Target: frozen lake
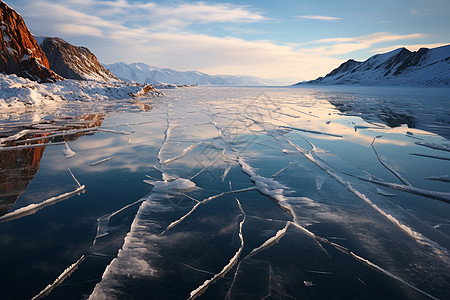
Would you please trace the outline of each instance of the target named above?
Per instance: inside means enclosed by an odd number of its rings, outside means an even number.
[[[1,149],[0,230],[0,274],[2,299],[24,299],[39,295],[51,299],[306,299],[450,299],[450,93],[449,89],[423,89],[343,87],[325,88],[246,88],[198,87],[163,91],[167,97],[152,99],[151,108],[125,103],[76,103],[46,111],[3,113],[2,129],[26,124],[37,119],[65,118],[84,114],[83,121],[97,130],[80,129],[66,144],[15,150]],[[47,137],[46,143],[57,142],[57,138]],[[81,185],[73,180],[68,167]],[[41,129],[52,131],[48,124]]]

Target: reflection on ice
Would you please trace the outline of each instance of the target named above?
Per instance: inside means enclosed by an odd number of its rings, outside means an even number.
[[[274,298],[283,299],[382,298],[387,296],[398,299],[448,298],[450,237],[448,229],[449,175],[442,149],[447,143],[442,137],[423,130],[406,127],[412,116],[417,127],[427,130],[429,124],[398,107],[373,112],[355,104],[365,100],[365,94],[334,93],[326,90],[292,89],[269,89],[233,88],[194,88],[169,90],[167,97],[154,104],[151,111],[123,115],[119,112],[107,118],[107,131],[93,126],[90,132],[102,132],[69,146],[79,154],[70,160],[63,160],[60,147],[57,152],[65,163],[85,171],[81,180],[101,198],[102,188],[89,182],[104,180],[109,183],[118,169],[125,170],[116,189],[142,189],[140,196],[117,199],[110,196],[97,202],[98,207],[86,207],[84,214],[90,216],[92,225],[82,247],[86,258],[78,274],[86,280],[92,280],[82,271],[97,268],[102,276],[84,291],[93,299],[115,299],[152,297],[160,299],[251,299]],[[2,141],[6,147],[15,139],[24,140],[28,133],[20,130],[4,137]],[[53,142],[58,142],[54,129],[44,125]],[[89,168],[89,163],[99,164],[116,157],[116,161]],[[374,103],[381,104],[386,96],[375,96]],[[129,172],[134,174],[133,182],[127,181]],[[41,283],[35,295],[49,282]],[[88,178],[94,171],[96,179]]]
[[[2,216],[0,216],[0,223],[6,222],[18,219],[27,216],[31,215],[44,208],[48,206],[53,205],[59,202],[67,199],[84,191],[86,185],[80,185],[80,184],[73,174],[69,169],[71,175],[78,185],[78,188],[70,192],[65,193],[54,197],[52,197],[39,203],[33,204],[17,209]]]

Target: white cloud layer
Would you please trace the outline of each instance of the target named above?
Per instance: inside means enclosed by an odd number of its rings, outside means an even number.
[[[352,38],[336,38],[322,39],[305,43],[300,45],[305,51],[309,51],[311,53],[320,53],[323,55],[344,55],[356,51],[370,48],[377,44],[382,43],[404,40],[415,39],[426,37],[428,35],[419,33],[401,35],[384,32],[376,33]],[[313,48],[306,49],[308,46]]]
[[[231,36],[220,37],[196,32],[189,25],[204,26],[215,23],[222,23],[230,27],[239,27],[239,24],[264,22],[268,20],[262,13],[249,6],[233,4],[209,4],[205,2],[181,3],[172,5],[152,3],[132,3],[127,0],[108,1],[92,0],[65,0],[55,3],[50,0],[21,1],[26,3],[19,11],[25,19],[33,32],[39,35],[57,36],[67,40],[90,37],[88,44],[83,44],[94,52],[103,63],[111,63],[122,61],[129,63],[138,62],[181,70],[197,70],[212,74],[243,74],[269,78],[280,77],[290,77],[293,81],[313,79],[322,76],[344,61],[332,56],[343,55],[359,50],[368,49],[380,43],[420,38],[426,36],[418,33],[405,35],[399,35],[383,32],[357,37],[341,37],[318,40],[302,44],[282,44],[267,40],[247,40]],[[299,16],[303,18],[330,21],[338,18],[323,16]]]

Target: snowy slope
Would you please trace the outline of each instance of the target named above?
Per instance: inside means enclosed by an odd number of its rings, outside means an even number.
[[[345,84],[374,85],[394,85],[417,86],[450,86],[450,45],[431,49],[423,48],[413,53],[405,48],[400,48],[390,52],[373,56],[363,62],[358,62],[353,60],[349,60],[325,76],[305,83],[310,84],[320,84],[324,85]]]
[[[202,85],[226,85],[261,86],[267,84],[265,80],[255,77],[248,76],[212,75],[196,71],[178,71],[166,68],[160,68],[141,63],[136,63],[126,64],[122,62],[103,65],[108,69],[116,76],[121,79],[127,81],[133,81],[141,83],[156,84],[160,83],[173,84],[187,84],[191,85],[195,84]]]
[[[38,106],[52,106],[58,102],[71,101],[84,101],[106,100],[127,99],[137,95],[141,95],[146,90],[144,86],[140,84],[130,84],[122,82],[110,82],[90,81],[68,80],[60,81],[55,83],[39,84],[30,80],[13,75],[0,74],[0,111],[5,112],[9,110],[13,110]],[[163,96],[164,94],[152,88],[144,97],[152,97]]]

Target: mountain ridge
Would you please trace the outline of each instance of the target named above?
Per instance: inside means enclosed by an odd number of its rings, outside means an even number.
[[[370,85],[440,86],[450,86],[450,45],[430,49],[426,48],[421,48],[417,51],[410,51],[404,47],[385,53],[375,55],[362,62],[350,59],[343,63],[338,67],[323,77],[312,80],[294,84],[295,87],[303,84],[324,85],[339,85],[343,84]]]
[[[108,64],[104,64],[104,67],[108,69],[117,77],[125,81],[132,81],[140,83],[157,84],[197,85],[246,86],[264,86],[273,84],[271,79],[264,79],[253,76],[227,75],[211,75],[198,71],[178,71],[168,68],[161,68],[138,62],[127,64],[123,62],[117,62],[119,63]]]

